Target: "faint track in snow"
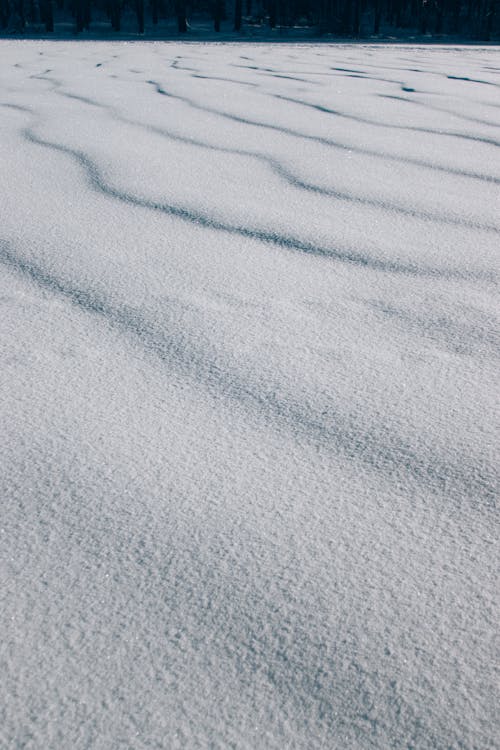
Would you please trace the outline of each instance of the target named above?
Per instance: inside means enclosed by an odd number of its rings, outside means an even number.
[[[214,81],[251,87],[258,88],[258,84],[252,82],[248,82],[220,77],[214,76],[205,75],[200,73],[192,73],[190,77],[192,78],[206,80],[214,80]]]
[[[294,400],[290,396],[280,399],[274,383],[265,383],[259,388],[244,380],[238,371],[220,367],[220,363],[212,359],[185,335],[185,331],[169,330],[148,318],[141,310],[127,305],[114,305],[94,290],[82,288],[56,276],[34,262],[25,259],[15,251],[10,243],[0,240],[0,263],[39,288],[67,301],[85,313],[101,318],[106,324],[137,344],[147,353],[155,357],[182,376],[192,379],[215,397],[223,396],[265,416],[273,424],[283,425],[298,437],[302,436],[341,455],[346,459],[359,462],[375,471],[406,482],[409,478],[432,492],[445,492],[448,498],[471,497],[493,509],[497,491],[497,477],[493,466],[473,464],[464,454],[455,465],[440,457],[431,446],[421,454],[388,426],[379,422],[362,429],[350,415],[340,415],[330,412],[315,413],[304,408],[302,400]]]
[[[470,306],[465,307],[460,324],[450,316],[432,314],[432,309],[425,315],[421,312],[416,312],[406,309],[402,305],[397,307],[381,300],[371,300],[364,303],[387,320],[394,321],[398,327],[413,336],[417,335],[426,340],[431,341],[441,349],[460,356],[464,355],[480,358],[488,358],[496,362],[500,357],[500,333],[497,329],[497,320]]]
[[[315,85],[317,82],[307,79],[289,75],[281,74],[273,69],[256,66],[250,66],[234,64],[231,64],[231,67],[241,68],[240,69],[256,71],[277,78],[289,80]],[[259,88],[260,84],[253,82],[237,81],[233,79],[228,79],[220,77],[201,75],[196,75],[196,73],[201,73],[201,69],[184,66],[177,64],[170,66],[177,70],[191,73],[191,77],[196,77],[205,78],[211,80],[222,81],[232,83],[237,83],[248,86]]]
[[[288,80],[315,85],[317,82],[304,78],[292,75],[288,75],[275,69],[258,66],[250,66],[235,64],[231,65],[238,68],[255,71],[266,76],[281,79]]]
[[[464,76],[446,75],[447,79],[474,83],[498,87],[500,87],[500,84],[494,82],[478,79],[474,79]]]
[[[30,114],[33,115],[33,110],[29,107],[22,105],[21,105],[14,103],[7,103],[1,102],[0,106],[11,109],[17,111]]]

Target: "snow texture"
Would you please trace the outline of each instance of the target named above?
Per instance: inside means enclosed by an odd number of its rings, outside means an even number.
[[[0,72],[1,534],[0,747],[40,750],[187,748],[493,749],[498,739],[495,621],[498,616],[495,500],[498,496],[498,312],[500,57],[498,48],[319,45],[246,45],[3,41]]]

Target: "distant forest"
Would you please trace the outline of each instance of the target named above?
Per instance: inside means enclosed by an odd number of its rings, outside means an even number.
[[[144,33],[146,25],[154,27],[171,19],[178,34],[188,33],[190,17],[210,17],[214,32],[219,32],[222,26],[235,32],[268,29],[309,31],[314,34],[356,38],[383,35],[406,36],[413,34],[438,36],[451,35],[478,41],[488,41],[500,37],[500,0],[0,0],[0,29],[5,33],[19,34],[28,29],[34,29],[41,33],[53,33],[57,22],[71,23],[74,34],[89,30],[95,18],[108,23],[110,32],[121,32],[124,28],[124,19],[133,18],[134,30],[140,34]]]

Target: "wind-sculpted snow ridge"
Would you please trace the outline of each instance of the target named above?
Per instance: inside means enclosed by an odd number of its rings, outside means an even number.
[[[138,207],[160,212],[200,226],[250,239],[304,253],[370,268],[391,273],[430,276],[439,275],[440,270],[411,264],[406,265],[396,261],[385,261],[353,250],[319,246],[310,242],[304,242],[299,239],[274,232],[265,231],[252,227],[233,225],[222,222],[217,219],[184,207],[142,198],[131,193],[122,191],[108,184],[104,178],[98,166],[82,151],[69,148],[63,145],[42,139],[29,128],[24,128],[22,132],[23,137],[31,143],[71,156],[84,169],[91,187],[107,197]],[[464,270],[451,271],[447,269],[445,273],[448,278],[457,275],[459,279],[467,276],[471,279],[473,274]],[[494,275],[486,277],[494,281]],[[484,280],[485,276],[481,274],[479,278]]]
[[[296,129],[233,114],[219,109],[215,107],[202,105],[185,96],[167,91],[155,81],[147,81],[155,86],[158,93],[164,96],[173,98],[185,103],[192,107],[244,125],[266,129],[297,138],[315,142],[315,143],[337,149],[353,151],[362,155],[376,157],[385,160],[400,162],[416,166],[481,180],[490,181],[500,185],[500,177],[488,175],[469,170],[455,169],[421,159],[414,159],[387,153],[381,153],[373,149],[362,147],[357,147],[318,135],[313,135]],[[490,145],[498,146],[498,142],[490,139],[471,138],[471,140],[482,141]],[[451,135],[445,132],[439,135]],[[346,116],[347,120],[355,118]]]
[[[374,439],[375,428],[363,435],[353,424],[343,431],[335,414],[331,424],[326,424],[320,415],[308,415],[301,405],[289,401],[281,401],[276,394],[256,391],[252,384],[238,381],[238,376],[230,372],[223,372],[201,352],[191,349],[180,331],[166,334],[161,330],[156,330],[155,321],[146,319],[140,311],[127,306],[118,309],[91,291],[75,287],[53,276],[31,262],[26,262],[5,243],[0,242],[0,262],[30,280],[37,286],[69,301],[87,313],[100,315],[114,328],[129,336],[137,338],[142,348],[167,362],[168,366],[196,379],[204,387],[250,404],[251,408],[261,409],[273,419],[282,419],[294,429],[335,450],[341,450],[354,459],[382,468],[391,474],[410,473],[419,481],[442,489],[449,485],[458,485],[461,494],[468,489],[473,489],[476,499],[494,500],[495,488],[491,485],[494,474],[492,467],[487,467],[484,474],[478,472],[478,467],[470,465],[467,456],[462,456],[457,466],[440,465],[434,456],[426,458],[414,455],[411,446],[405,446],[402,440],[394,440],[387,430],[387,437],[391,444],[384,445],[378,436]]]
[[[158,134],[172,140],[225,154],[244,156],[258,160],[268,165],[271,170],[291,185],[303,190],[334,198],[339,201],[354,202],[421,219],[482,229],[488,231],[499,232],[497,225],[489,225],[484,223],[472,222],[465,217],[459,215],[441,214],[437,212],[420,210],[413,207],[400,205],[396,202],[385,202],[375,197],[367,197],[340,191],[334,188],[323,187],[300,178],[281,161],[256,151],[237,149],[214,145],[203,140],[185,136],[173,130],[144,123],[124,115],[118,111],[116,107],[105,104],[94,99],[66,91],[62,87],[61,81],[43,75],[35,77],[52,83],[56,92],[61,95],[103,109],[111,114],[114,120],[143,128],[152,133]],[[160,92],[163,92],[157,83],[150,81]],[[470,140],[482,140],[471,136]],[[225,80],[219,77],[211,80]],[[495,177],[487,180],[495,181]]]
[[[2,496],[0,746],[44,748],[288,748],[377,749],[495,748],[498,736],[494,633],[498,619],[496,503],[499,493],[497,372],[500,353],[498,310],[498,49],[400,46],[47,43],[4,41],[0,85],[1,123],[0,336],[0,491]]]
[[[276,94],[276,98],[301,106],[308,107],[317,111],[339,117],[353,120],[353,121],[378,127],[402,129],[411,131],[463,139],[482,143],[496,147],[500,147],[500,142],[496,139],[452,131],[447,131],[411,125],[401,125],[393,123],[384,122],[380,122],[374,119],[360,117],[347,114],[338,110],[330,109],[322,105],[304,101],[300,99]]]

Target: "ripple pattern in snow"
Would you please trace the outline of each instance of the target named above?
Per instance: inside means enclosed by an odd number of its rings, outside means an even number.
[[[2,572],[0,746],[8,748],[226,748],[381,749],[494,748],[498,738],[495,623],[498,618],[497,566],[498,428],[500,177],[499,49],[348,45],[3,42],[0,75],[0,260],[1,568]]]

